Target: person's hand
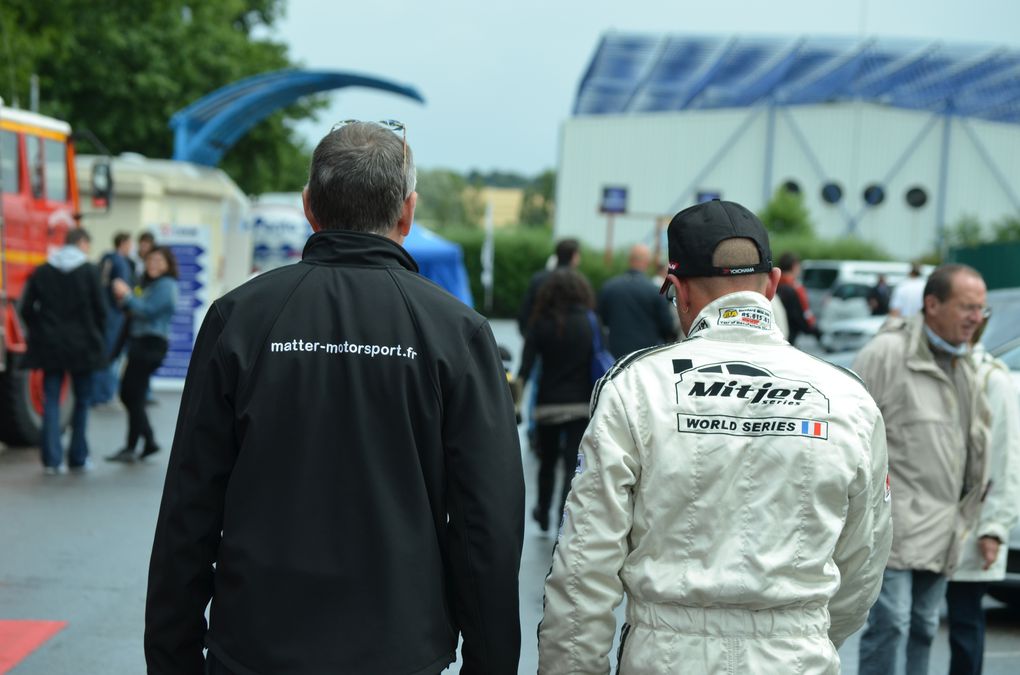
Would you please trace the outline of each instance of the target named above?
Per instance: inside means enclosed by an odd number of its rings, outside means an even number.
[[[131,287],[123,280],[118,278],[111,281],[111,289],[114,296],[118,301],[121,301],[131,293]]]
[[[978,547],[984,561],[983,570],[988,570],[995,561],[998,555],[999,549],[1001,543],[997,538],[986,536],[978,538]]]

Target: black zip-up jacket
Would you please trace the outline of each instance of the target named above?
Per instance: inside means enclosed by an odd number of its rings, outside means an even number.
[[[523,479],[515,416],[501,361],[488,324],[482,317],[418,274],[414,260],[392,240],[369,234],[329,230],[310,237],[301,263],[263,274],[213,303],[197,339],[182,400],[153,546],[146,610],[145,649],[149,673],[203,674],[203,641],[230,672],[261,675],[355,673],[406,675],[436,673],[451,662],[461,633],[463,673],[516,674],[520,643],[518,575],[523,533]],[[212,598],[208,632],[202,611]]]

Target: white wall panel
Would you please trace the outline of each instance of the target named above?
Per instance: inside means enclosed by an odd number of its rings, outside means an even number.
[[[861,103],[776,109],[771,183],[775,187],[790,179],[798,182],[820,237],[843,236],[852,228],[856,236],[879,245],[895,257],[910,258],[932,251],[935,245],[943,119],[938,119],[894,173],[895,166],[932,118],[931,114]],[[629,211],[649,217],[617,217],[613,245],[619,249],[637,240],[648,240],[655,224],[651,214],[669,215],[692,202],[694,193],[682,194],[738,128],[753,115],[757,115],[731,150],[725,153],[692,189],[718,189],[724,196],[760,211],[765,202],[767,111],[740,109],[639,115],[578,117],[567,120],[563,125],[556,223],[556,236],[576,236],[596,247],[604,246],[606,217],[596,213],[602,186],[616,184],[629,187]],[[945,219],[951,225],[966,213],[989,223],[1017,210],[957,120],[952,121]],[[1015,191],[1020,192],[1020,126],[967,120]],[[826,178],[839,183],[845,192],[841,205],[827,205],[819,195]],[[882,183],[887,195],[881,206],[865,208],[862,193],[869,183]],[[907,206],[905,192],[916,185],[928,192],[929,202],[919,210]]]

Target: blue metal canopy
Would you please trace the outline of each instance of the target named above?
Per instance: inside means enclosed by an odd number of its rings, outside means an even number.
[[[760,104],[792,105],[861,100],[913,110],[944,112],[1002,122],[1020,123],[1020,50],[1001,47],[959,45],[911,40],[885,39],[726,37],[698,35],[650,35],[609,33],[602,38],[580,83],[573,111],[574,115],[599,115],[742,107]]]
[[[175,134],[174,159],[212,166],[218,164],[224,153],[231,147],[253,126],[272,113],[309,94],[343,87],[356,86],[388,91],[424,103],[424,99],[415,88],[368,76],[331,71],[282,70],[245,78],[210,93],[172,116],[169,125]]]

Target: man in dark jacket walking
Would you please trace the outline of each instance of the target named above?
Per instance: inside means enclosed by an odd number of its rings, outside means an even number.
[[[610,352],[618,359],[629,353],[675,339],[677,328],[676,316],[667,300],[658,293],[658,289],[646,274],[652,258],[647,245],[637,244],[630,249],[627,271],[607,281],[599,294],[598,309],[603,323],[609,331],[608,344]]]
[[[33,272],[24,291],[21,311],[28,333],[28,348],[24,367],[44,370],[44,399],[42,431],[40,443],[42,461],[46,475],[60,474],[63,458],[60,423],[60,396],[65,374],[70,373],[74,396],[71,440],[68,452],[68,466],[74,474],[90,469],[86,431],[88,409],[91,400],[93,372],[104,364],[105,309],[96,267],[87,261],[91,238],[84,229],[72,229],[67,234],[64,246],[54,250],[45,263]]]
[[[517,578],[523,537],[523,479],[515,417],[499,353],[485,319],[418,274],[416,263],[400,245],[411,227],[416,200],[414,163],[410,150],[388,126],[402,132],[402,124],[350,122],[332,130],[314,151],[304,208],[315,232],[306,245],[302,261],[261,275],[212,304],[197,340],[185,387],[151,557],[146,613],[145,650],[149,674],[241,673],[246,675],[344,673],[437,674],[453,661],[459,635],[462,639],[462,673],[516,674],[520,642]],[[206,627],[203,611],[211,599],[210,622]]]

